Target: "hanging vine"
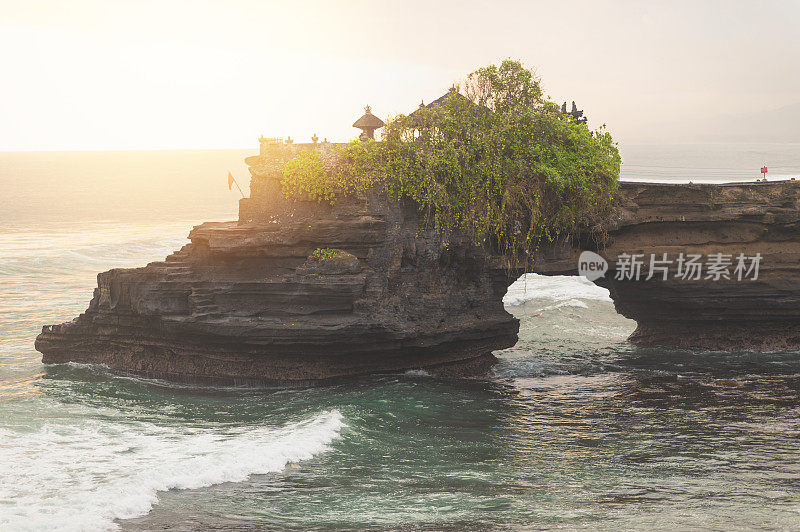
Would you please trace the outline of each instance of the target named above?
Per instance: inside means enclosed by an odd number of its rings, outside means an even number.
[[[288,197],[334,203],[341,196],[361,193],[379,184],[393,200],[410,199],[418,204],[430,226],[443,233],[457,231],[470,236],[476,244],[491,242],[502,254],[530,257],[541,243],[575,233],[582,227],[592,227],[609,211],[618,180],[621,159],[615,142],[603,126],[595,132],[559,111],[558,106],[544,97],[538,79],[518,62],[509,60],[474,71],[438,105],[421,108],[412,115],[399,115],[386,122],[382,141],[352,142],[324,156],[317,151],[303,152],[283,167],[283,193]]]

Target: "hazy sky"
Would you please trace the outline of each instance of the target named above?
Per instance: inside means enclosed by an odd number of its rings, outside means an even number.
[[[203,0],[68,1],[0,0],[0,150],[255,147],[259,134],[307,139],[314,133],[334,141],[354,138],[358,132],[350,127],[368,102],[379,117],[415,109],[421,99],[436,99],[454,81],[478,67],[510,57],[522,60],[541,76],[546,92],[556,101],[574,99],[585,110],[593,127],[605,122],[621,143],[663,138],[680,139],[679,129],[694,118],[709,120],[721,115],[765,110],[800,103],[800,1],[530,1],[338,1],[334,2]]]

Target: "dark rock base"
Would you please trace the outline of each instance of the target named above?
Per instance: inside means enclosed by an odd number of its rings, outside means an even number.
[[[641,346],[665,346],[722,351],[779,351],[800,349],[800,323],[795,322],[767,323],[762,322],[695,321],[685,322],[638,323],[637,328],[628,340]]]
[[[42,360],[47,364],[72,362],[107,365],[112,370],[143,377],[193,384],[237,385],[309,384],[365,375],[397,373],[409,370],[422,370],[432,375],[449,378],[484,377],[498,360],[490,351],[513,346],[517,324],[512,322],[510,327],[498,327],[496,337],[486,330],[486,338],[442,343],[428,348],[410,347],[387,351],[370,350],[367,346],[353,346],[353,352],[345,356],[330,353],[326,356],[326,348],[322,345],[316,352],[290,355],[278,352],[267,352],[250,346],[209,342],[194,343],[186,341],[107,339],[91,338],[43,332],[37,339],[36,348],[44,353]]]

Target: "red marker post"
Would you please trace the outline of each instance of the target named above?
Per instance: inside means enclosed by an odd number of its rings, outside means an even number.
[[[768,168],[765,166],[764,165],[761,169],[762,177],[764,177],[765,178],[768,171]]]

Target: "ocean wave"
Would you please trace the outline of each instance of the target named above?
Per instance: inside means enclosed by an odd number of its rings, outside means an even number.
[[[493,367],[491,373],[495,378],[502,379],[507,379],[523,377],[541,377],[570,374],[569,369],[566,369],[556,362],[539,357],[523,350],[515,350],[511,349],[500,353],[499,359],[499,363]]]
[[[538,310],[542,311],[546,311],[559,309],[564,308],[580,308],[587,309],[588,305],[580,299],[568,299],[570,300],[560,302],[553,305],[548,305]]]
[[[49,423],[34,431],[0,429],[0,500],[5,501],[0,514],[0,530],[91,530],[116,528],[115,520],[146,515],[157,501],[157,492],[172,489],[192,489],[227,482],[240,482],[252,475],[281,471],[290,463],[309,459],[327,450],[345,425],[340,411],[331,410],[304,421],[279,427],[217,427],[213,428],[167,427],[142,422],[127,424],[91,420],[68,424]]]
[[[582,276],[547,276],[533,273],[529,273],[522,276],[511,285],[503,299],[504,304],[508,306],[520,305],[533,300],[548,300],[558,302],[566,302],[565,306],[582,307],[586,309],[586,305],[580,300],[591,300],[611,302],[608,290],[596,285]]]

